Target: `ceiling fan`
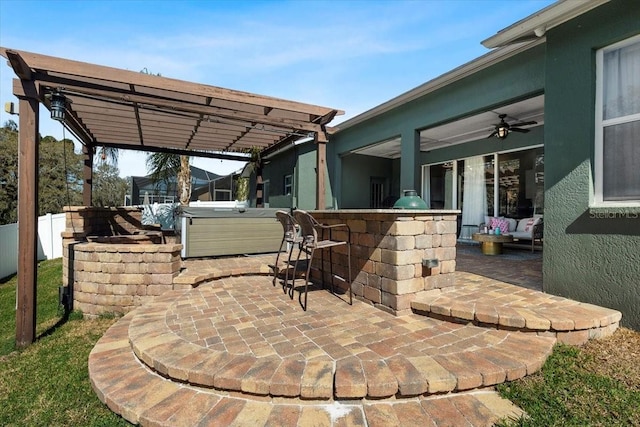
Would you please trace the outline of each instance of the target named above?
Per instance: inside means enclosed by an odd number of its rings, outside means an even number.
[[[505,139],[511,131],[515,132],[526,133],[530,131],[529,129],[523,129],[520,127],[537,124],[535,121],[521,122],[510,124],[505,121],[507,114],[499,114],[500,123],[494,125],[495,129],[488,137],[489,138],[495,136],[500,139]]]

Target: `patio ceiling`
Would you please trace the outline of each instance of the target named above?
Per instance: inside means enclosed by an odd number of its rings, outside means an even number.
[[[485,139],[493,132],[495,124],[499,123],[499,114],[507,114],[506,121],[510,123],[534,121],[538,124],[522,127],[529,128],[544,125],[544,95],[538,96],[490,110],[438,126],[420,131],[420,151],[425,152],[448,146]],[[354,153],[386,158],[400,158],[401,146],[400,137],[352,151]]]
[[[50,109],[50,94],[57,91],[65,96],[67,103],[64,125],[85,145],[147,151],[162,151],[206,157],[228,158],[240,160],[247,158],[227,153],[243,153],[254,147],[263,150],[280,146],[300,138],[317,135],[319,141],[326,141],[326,126],[335,116],[344,113],[339,110],[157,76],[0,47],[0,54],[9,60],[9,64],[20,79],[34,82],[38,100]],[[14,91],[15,95],[24,95],[21,80],[14,79]]]

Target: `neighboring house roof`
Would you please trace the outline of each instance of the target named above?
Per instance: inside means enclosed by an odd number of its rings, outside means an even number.
[[[196,185],[206,184],[207,183],[225,177],[199,168],[194,166],[190,166],[192,179]],[[154,181],[150,174],[146,176],[136,176],[130,177],[136,181],[141,188],[154,185]],[[171,180],[171,182],[176,182],[178,178]]]

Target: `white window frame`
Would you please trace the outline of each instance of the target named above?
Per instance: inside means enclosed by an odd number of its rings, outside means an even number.
[[[270,183],[269,179],[263,181],[263,204],[265,208],[268,208],[269,206]]]
[[[640,207],[640,200],[610,201],[605,201],[603,194],[603,180],[604,174],[603,170],[604,154],[604,127],[631,122],[640,120],[640,114],[636,114],[604,120],[603,117],[603,100],[604,78],[603,74],[604,60],[604,53],[640,42],[640,34],[598,50],[596,52],[596,91],[595,114],[595,139],[594,162],[594,190],[591,202],[589,207]]]
[[[430,192],[430,167],[433,166],[442,165],[449,162],[453,162],[452,169],[452,205],[451,210],[457,210],[457,160],[451,160],[449,161],[443,161],[435,163],[431,163],[422,165],[422,188],[421,195],[422,199],[426,202],[431,210],[430,199],[431,201]]]
[[[291,195],[293,191],[293,174],[289,174],[284,176],[283,183],[283,194],[286,195]],[[287,190],[288,187],[288,192]]]

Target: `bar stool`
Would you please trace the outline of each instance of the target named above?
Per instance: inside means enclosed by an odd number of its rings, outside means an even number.
[[[299,231],[299,227],[292,215],[285,211],[280,210],[276,212],[276,217],[283,227],[283,236],[280,247],[280,250],[277,255],[274,265],[270,266],[274,270],[273,286],[276,286],[276,281],[280,272],[279,261],[280,256],[282,253],[282,247],[286,242],[288,251],[287,266],[283,283],[283,292],[286,292],[286,288],[288,284],[289,267],[291,263],[292,254],[295,246],[300,246],[302,239]]]
[[[350,249],[350,227],[346,224],[342,224],[326,225],[318,223],[310,214],[302,210],[295,210],[294,217],[300,227],[302,240],[294,269],[294,276],[290,296],[292,298],[296,278],[295,272],[297,272],[300,256],[304,251],[307,264],[306,272],[304,276],[304,304],[302,304],[302,293],[300,293],[299,298],[300,303],[305,311],[307,310],[307,297],[311,266],[316,250],[329,249],[329,257],[331,284],[331,290],[334,294],[334,277],[347,283],[349,290],[349,304],[352,304],[351,270]],[[332,247],[346,245],[347,249],[348,276],[346,279],[333,274]],[[348,235],[347,240],[335,240],[332,235],[332,231],[338,228],[346,228]],[[321,271],[324,267],[324,257],[321,258]],[[323,238],[325,231],[328,232],[328,239]],[[322,272],[321,276],[323,279],[324,275]],[[320,230],[320,237],[317,235]]]

